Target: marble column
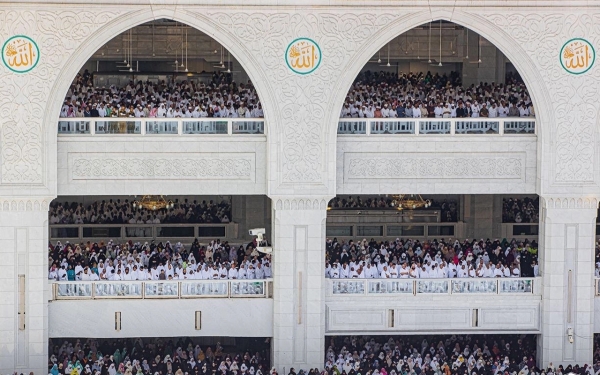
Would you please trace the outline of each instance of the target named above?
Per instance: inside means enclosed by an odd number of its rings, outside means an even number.
[[[327,197],[294,198],[290,197],[271,197],[273,214],[272,235],[274,274],[274,335],[272,345],[273,365],[285,374],[292,366],[297,370],[317,367],[322,368],[324,361],[325,330],[324,277],[325,234]]]
[[[27,198],[0,199],[0,337],[0,373],[8,373],[17,372],[42,374],[47,373],[48,347],[48,299],[50,291],[47,279],[48,208],[51,198]]]
[[[543,278],[542,297],[542,333],[538,340],[538,365],[546,366],[551,362],[555,364],[591,364],[593,355],[594,293],[594,258],[595,224],[598,206],[598,199],[590,197],[564,197],[542,196],[541,202],[539,243],[540,249],[540,270]],[[572,340],[568,337],[572,329]]]

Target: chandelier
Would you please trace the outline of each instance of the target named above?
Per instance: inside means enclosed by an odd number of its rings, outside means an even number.
[[[174,207],[174,203],[170,200],[168,201],[161,195],[143,195],[140,200],[136,200],[132,203],[133,209],[140,209],[144,208],[153,211],[163,209],[169,209]]]
[[[402,194],[400,195],[392,195],[393,200],[391,204],[393,207],[397,207],[398,210],[403,210],[405,209],[412,210],[420,208],[427,208],[431,206],[431,201],[423,199],[421,195],[417,194]]]

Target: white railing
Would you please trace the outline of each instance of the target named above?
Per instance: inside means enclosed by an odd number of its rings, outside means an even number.
[[[367,295],[371,296],[396,294],[409,295],[446,294],[540,294],[534,289],[534,278],[455,278],[451,279],[327,279],[328,285],[328,295]],[[536,283],[535,287],[540,287]]]
[[[494,134],[498,135],[511,134],[525,134],[536,135],[535,118],[505,117],[507,118],[340,118],[338,125],[338,135],[359,134],[371,135],[382,134],[402,134],[406,135],[447,134],[453,135],[458,134]]]
[[[391,237],[408,237],[416,239],[427,239],[444,237],[459,238],[464,237],[464,223],[450,222],[432,222],[428,223],[418,222],[413,223],[407,222],[381,223],[382,219],[369,223],[343,222],[343,219],[327,221],[326,232],[326,237],[335,237],[339,240],[347,240],[366,237],[378,240],[385,240]],[[397,216],[391,218],[398,220]],[[354,219],[350,215],[349,220]]]
[[[209,297],[218,298],[272,298],[272,279],[254,279],[252,280],[178,280],[144,281],[62,281],[51,283],[53,300],[94,299],[170,299],[203,298]]]
[[[141,135],[150,135],[154,134],[169,135],[212,134],[230,135],[235,134],[265,134],[264,119],[260,118],[106,118],[60,118],[58,124],[58,135],[96,135],[103,134],[114,135],[118,134]]]
[[[208,224],[189,224],[183,223],[181,224],[56,224],[50,225],[50,239],[54,241],[57,240],[75,240],[79,241],[87,239],[95,240],[110,239],[116,240],[119,239],[162,239],[207,238],[234,239],[238,237],[238,223]]]
[[[525,239],[533,240],[538,238],[539,234],[539,223],[501,223],[501,236],[502,238],[522,240]]]

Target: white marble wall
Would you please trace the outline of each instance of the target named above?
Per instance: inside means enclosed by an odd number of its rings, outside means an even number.
[[[48,200],[24,199],[0,200],[0,260],[0,321],[0,372],[5,373],[14,371],[27,372],[31,369],[46,371],[48,327],[47,314],[47,304],[49,293],[47,286],[47,268],[46,249],[48,238]],[[25,275],[25,292],[24,327],[19,326],[19,304],[22,297],[19,293],[18,284],[19,275]]]
[[[274,289],[273,340],[272,349],[274,363],[278,369],[322,367],[324,356],[325,327],[324,256],[326,205],[328,198],[314,199],[310,198],[300,199],[289,199],[285,197],[273,197],[272,205],[273,209],[273,245],[276,250],[274,254]]]
[[[168,299],[120,300],[63,300],[50,303],[48,309],[49,337],[96,337],[101,338],[211,336],[250,337],[273,337],[273,300],[264,298],[195,298],[172,300]],[[195,311],[201,311],[201,330],[195,330]],[[115,312],[121,312],[121,331],[115,331]]]
[[[541,333],[540,317],[541,297],[538,293],[522,295],[456,295],[381,295],[375,297],[328,295],[326,299],[327,322],[326,331],[327,335],[388,334],[402,334],[408,332],[417,332],[421,334],[455,334],[465,333],[480,334],[493,332],[514,333]],[[478,323],[474,325],[473,314],[478,314]],[[393,310],[393,326],[391,322],[391,310]]]
[[[594,260],[595,222],[599,202],[594,198],[571,198],[544,196],[541,202],[540,229],[540,270],[543,276],[543,291],[542,334],[538,341],[539,363],[545,366],[550,362],[579,364],[592,362],[594,322]],[[573,329],[573,343],[569,342],[567,331]]]

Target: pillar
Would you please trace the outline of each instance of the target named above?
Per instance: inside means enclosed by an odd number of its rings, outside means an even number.
[[[0,337],[0,373],[8,373],[17,372],[43,374],[48,372],[48,299],[50,291],[47,276],[48,214],[48,203],[52,198],[29,198],[20,198],[0,199]]]
[[[272,197],[273,232],[272,236],[274,273],[274,335],[272,345],[273,365],[284,374],[292,367],[296,369],[322,368],[324,361],[325,330],[324,269],[326,208],[329,197],[308,198]]]
[[[595,220],[597,215],[598,203],[596,198],[584,197],[554,197],[542,196],[541,201],[539,245],[540,245],[540,270],[542,274],[542,305],[541,334],[538,340],[538,364],[545,367],[551,362],[555,364],[591,364],[593,357],[594,289],[594,260]],[[571,329],[573,333],[571,342],[568,334]]]

